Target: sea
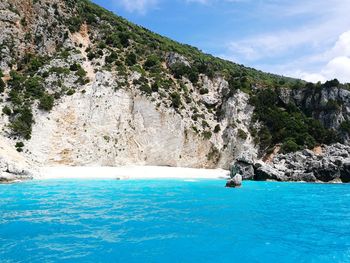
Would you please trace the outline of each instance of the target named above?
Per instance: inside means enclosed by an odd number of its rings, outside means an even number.
[[[226,188],[224,180],[127,180],[123,181],[101,180],[49,180],[45,181],[30,181],[18,184],[0,185],[0,263],[17,262],[122,262],[126,263],[139,262],[216,262],[350,262],[350,185],[342,184],[317,184],[262,182],[244,182],[243,187],[234,189]]]

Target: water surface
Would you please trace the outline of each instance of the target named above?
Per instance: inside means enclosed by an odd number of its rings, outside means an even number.
[[[222,180],[183,181],[174,180],[139,181],[35,181],[12,185],[0,185],[0,262],[174,262],[350,262],[350,185],[291,184],[287,183],[245,182],[242,189],[226,189]]]

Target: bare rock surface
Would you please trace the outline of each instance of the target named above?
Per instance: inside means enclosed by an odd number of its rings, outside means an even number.
[[[4,88],[0,102],[0,138],[0,181],[5,182],[31,178],[37,166],[113,166],[136,165],[171,166],[199,168],[232,168],[232,185],[239,185],[241,180],[265,180],[321,182],[350,182],[350,149],[346,144],[349,140],[347,132],[341,132],[343,143],[322,147],[321,152],[306,150],[290,154],[276,154],[265,163],[258,160],[259,147],[253,134],[257,134],[261,124],[253,117],[254,107],[250,104],[252,95],[240,86],[234,86],[249,76],[242,77],[245,70],[239,65],[239,75],[229,79],[226,71],[216,72],[214,63],[205,63],[197,68],[204,61],[193,58],[177,48],[165,50],[154,58],[137,45],[137,38],[123,36],[116,32],[115,27],[101,16],[94,15],[78,23],[76,5],[72,1],[52,0],[31,1],[27,0],[5,0],[0,2],[0,66]],[[287,89],[280,87],[278,96],[281,103],[292,103],[328,128],[338,130],[350,120],[350,90],[338,87],[318,87],[313,88]],[[22,74],[18,98],[31,100],[30,109],[33,119],[30,124],[21,122],[20,128],[31,128],[30,137],[11,130],[11,124],[20,116],[18,107],[25,109],[20,100],[16,105],[10,95],[12,76],[10,70]],[[40,105],[44,93],[54,98],[53,108],[43,110]],[[44,90],[27,98],[30,88],[27,81]],[[118,29],[128,28],[127,32],[132,33],[133,28],[121,21]],[[251,90],[269,87],[251,83]],[[15,144],[23,141],[25,145],[17,153]],[[146,40],[147,32],[142,30],[142,40]],[[117,34],[110,37],[110,31]]]
[[[233,188],[238,188],[242,186],[242,176],[240,174],[236,174],[236,175],[227,181],[226,186],[226,187]]]
[[[29,162],[15,150],[11,146],[8,141],[0,138],[0,183],[4,183],[19,182],[17,181],[32,179],[35,172],[37,172],[33,167],[33,165]]]
[[[264,181],[268,180],[281,181],[293,181],[339,183],[339,182],[348,183],[350,182],[350,146],[338,143],[336,144],[322,147],[322,153],[316,153],[310,150],[306,150],[288,154],[278,154],[273,158],[272,162],[266,163],[260,161],[253,164],[254,173],[252,177],[251,168],[247,169],[243,168],[250,165],[237,160],[233,165],[234,169],[240,172],[245,180],[253,180]]]

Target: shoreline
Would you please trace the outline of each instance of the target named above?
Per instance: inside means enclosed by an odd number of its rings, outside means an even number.
[[[44,180],[67,179],[90,180],[141,180],[164,179],[228,179],[230,173],[228,170],[218,169],[202,169],[188,168],[174,167],[152,166],[133,166],[111,167],[100,167],[96,166],[90,167],[62,167],[59,166],[55,167],[41,167],[39,174],[34,176],[33,180]]]

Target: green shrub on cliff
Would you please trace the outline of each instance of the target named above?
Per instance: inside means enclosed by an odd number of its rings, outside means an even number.
[[[241,129],[238,129],[238,137],[243,140],[246,140],[248,137],[247,133]]]
[[[217,124],[214,129],[214,133],[219,133],[221,129],[220,124]]]
[[[24,106],[23,108],[14,110],[15,118],[11,121],[10,125],[10,129],[11,128],[14,134],[22,137],[28,140],[29,139],[31,138],[32,126],[34,122],[32,111],[30,107],[28,106]]]
[[[144,64],[144,68],[148,70],[152,69],[151,68],[159,66],[160,62],[159,57],[155,55],[152,55],[148,57]]]
[[[327,81],[322,85],[322,86],[326,88],[331,88],[338,87],[340,86],[340,82],[336,79],[333,80]]]
[[[49,111],[53,108],[54,102],[54,98],[53,96],[46,93],[40,98],[39,108],[45,110],[45,111]]]
[[[129,53],[127,56],[125,61],[128,66],[132,66],[136,64],[137,62],[137,55],[136,57],[135,53]]]
[[[194,84],[198,81],[199,77],[199,73],[195,67],[190,67],[188,66],[183,63],[178,62],[174,64],[170,67],[171,72],[175,78],[180,79],[183,77],[185,77],[187,78]]]
[[[284,153],[294,152],[300,150],[301,148],[301,146],[296,143],[293,139],[289,138],[288,137],[282,145],[281,150]]]
[[[42,79],[39,77],[35,76],[30,78],[25,82],[25,86],[26,90],[25,89],[26,96],[29,96],[35,98],[39,98],[43,95],[44,89],[43,85],[42,84]]]
[[[81,17],[74,16],[66,20],[66,23],[71,33],[75,33],[75,32],[79,31],[82,23],[83,22]]]
[[[5,115],[10,116],[12,113],[12,109],[11,111],[10,107],[8,107],[7,105],[3,107],[2,111]]]
[[[318,144],[334,142],[338,140],[337,136],[334,131],[326,129],[321,123],[320,121],[306,116],[299,108],[292,104],[285,105],[282,101],[279,100],[276,90],[270,89],[259,90],[251,99],[250,102],[255,106],[254,115],[254,120],[262,122],[264,125],[258,134],[260,144],[263,148],[267,148],[279,143],[284,143],[283,151],[286,152],[293,151],[296,149],[301,149],[305,147],[312,148]]]
[[[350,121],[345,121],[341,123],[340,128],[341,131],[346,133],[349,134],[350,134]]]
[[[15,147],[18,152],[22,152],[23,151],[24,143],[22,142],[17,142],[15,145]]]
[[[210,140],[212,136],[212,132],[210,131],[203,131],[202,135],[204,139],[209,140]]]
[[[150,86],[149,85],[145,83],[146,84],[142,84],[140,87],[140,90],[146,94],[148,95],[152,94],[152,90]]]
[[[179,108],[181,104],[181,97],[177,92],[173,92],[171,95],[172,105],[175,108]]]
[[[105,61],[108,65],[109,64],[115,63],[118,58],[118,54],[116,52],[112,51],[109,56],[107,56],[105,57]]]

